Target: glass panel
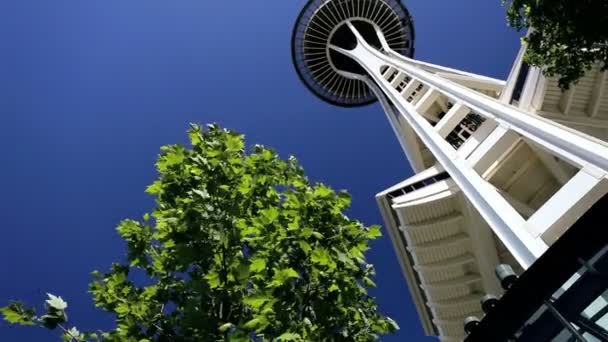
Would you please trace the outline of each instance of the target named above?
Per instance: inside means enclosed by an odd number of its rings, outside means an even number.
[[[608,301],[604,298],[608,295],[608,291],[606,291],[589,305],[583,312],[582,314],[585,318],[592,319],[593,316],[597,314],[599,310],[600,310],[608,305]]]
[[[599,327],[603,328],[603,329],[608,331],[608,313],[606,314],[604,314],[596,323]]]
[[[569,342],[569,341],[572,336],[572,335],[569,331],[564,329],[564,330],[559,333],[556,337],[551,340],[551,342]]]
[[[602,341],[593,335],[592,335],[588,333],[584,333],[583,336],[587,341],[588,342],[602,342]]]

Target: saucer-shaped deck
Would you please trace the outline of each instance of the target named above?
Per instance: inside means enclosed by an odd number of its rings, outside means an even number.
[[[346,20],[373,23],[380,28],[390,47],[395,51],[407,57],[413,57],[414,47],[414,32],[412,19],[408,11],[399,0],[310,0],[305,6],[297,19],[292,36],[292,54],[293,62],[299,76],[310,91],[323,100],[332,104],[345,107],[354,107],[367,105],[376,101],[375,96],[363,81],[348,78],[341,75],[336,71],[337,65],[332,60],[333,51],[328,48],[328,44]]]

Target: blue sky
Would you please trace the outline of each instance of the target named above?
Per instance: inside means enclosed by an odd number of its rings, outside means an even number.
[[[186,141],[188,122],[216,122],[246,134],[248,144],[260,143],[276,148],[282,156],[296,155],[312,179],[353,193],[353,206],[349,215],[370,224],[382,222],[373,195],[412,174],[378,104],[358,109],[340,109],[321,102],[305,90],[292,69],[289,44],[292,24],[305,1],[115,0],[93,1],[69,0],[8,0],[0,2],[0,119],[0,218],[2,233],[0,240],[0,305],[15,297],[40,304],[46,291],[62,295],[70,303],[69,312],[73,322],[84,329],[107,328],[113,319],[95,310],[86,289],[93,269],[105,270],[112,261],[124,258],[124,247],[113,228],[124,217],[138,217],[152,208],[153,200],[142,191],[155,178],[154,163],[160,145]],[[504,79],[516,54],[520,35],[507,27],[499,0],[406,0],[416,27],[416,58]],[[374,244],[368,258],[376,265],[378,289],[374,291],[381,310],[396,319],[403,329],[398,335],[383,337],[383,341],[428,341],[421,329],[387,235]],[[57,341],[56,334],[30,329],[14,328],[0,322],[0,341]]]

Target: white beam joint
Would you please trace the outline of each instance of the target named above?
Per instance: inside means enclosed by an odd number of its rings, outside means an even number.
[[[440,121],[439,121],[435,127],[435,129],[438,133],[438,134],[444,138],[464,119],[469,112],[470,114],[470,109],[465,106],[460,102],[453,105],[450,109]]]
[[[424,113],[428,110],[433,103],[433,102],[437,100],[440,94],[439,92],[432,88],[428,88],[424,95],[423,96],[418,102],[415,107],[418,112]]]
[[[603,178],[598,178],[584,170],[581,170],[556,193],[539,209],[532,215],[526,223],[526,228],[534,237],[538,237],[542,236],[544,241],[550,244],[555,241],[590,208],[602,196],[607,192],[607,181]]]

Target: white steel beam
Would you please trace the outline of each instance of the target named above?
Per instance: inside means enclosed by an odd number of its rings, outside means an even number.
[[[400,122],[398,113],[395,112],[383,93],[374,81],[373,83],[366,78],[363,79],[378,99],[385,113],[393,131],[397,137],[401,147],[415,172],[421,172],[424,168],[424,163],[422,157],[421,150],[422,150],[415,138],[414,134],[410,127],[405,123]]]
[[[588,108],[588,113],[591,118],[595,118],[598,115],[602,97],[604,93],[604,89],[606,85],[608,77],[608,71],[602,71],[597,74],[595,84],[590,102]]]
[[[451,82],[446,82],[443,78],[423,70],[416,66],[416,61],[406,57],[392,58],[378,51],[365,42],[362,36],[357,31],[356,35],[360,46],[365,46],[371,55],[382,61],[382,65],[392,66],[409,74],[412,78],[416,78],[430,86],[434,87],[450,97],[460,99],[474,110],[487,117],[494,118],[501,123],[508,124],[512,129],[544,146],[563,157],[568,159],[583,167],[600,168],[604,174],[608,171],[608,147],[590,139],[586,134],[576,131],[566,129],[560,125],[538,116],[532,115],[511,106],[498,102],[458,84]],[[350,30],[357,30],[349,22]],[[387,45],[383,49],[391,49]]]
[[[501,82],[491,81],[477,77],[471,77],[473,76],[452,73],[442,72],[438,72],[437,75],[444,78],[463,85],[473,89],[486,90],[493,91],[498,93],[502,91],[505,86],[505,82]]]
[[[571,85],[569,89],[563,92],[561,99],[560,97],[559,107],[562,112],[564,115],[568,115],[570,112],[572,106],[574,95],[576,90],[576,86],[575,85]]]

